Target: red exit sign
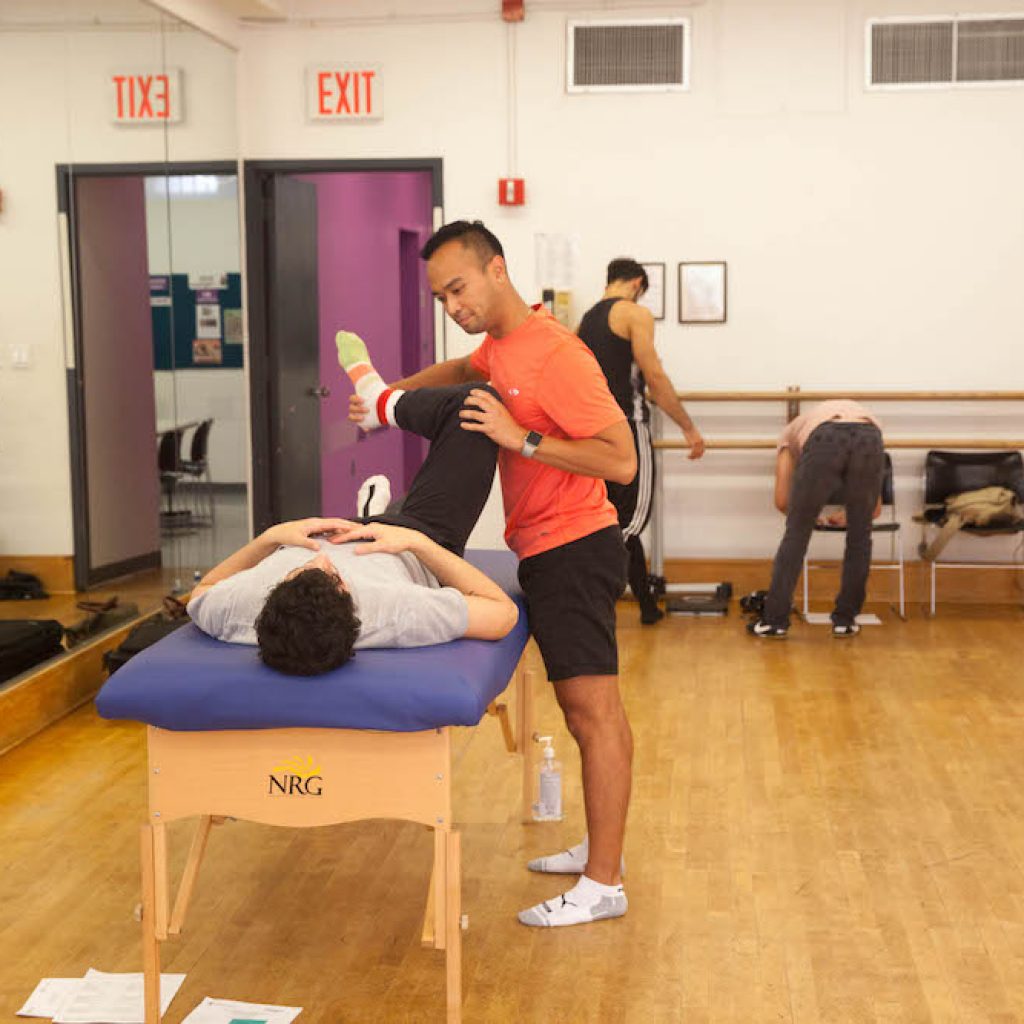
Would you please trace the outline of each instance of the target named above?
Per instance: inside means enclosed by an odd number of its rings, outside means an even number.
[[[346,64],[338,66],[315,66],[307,68],[307,114],[310,119],[315,121],[332,120],[362,121],[379,119],[382,115],[380,66],[365,64]]]
[[[178,122],[181,118],[181,73],[179,69],[167,69],[159,72],[116,72],[110,75],[112,102],[112,120],[118,124],[161,124]]]

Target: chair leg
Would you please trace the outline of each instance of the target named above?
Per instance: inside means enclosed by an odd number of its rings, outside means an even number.
[[[934,560],[930,562],[930,614],[933,618],[936,614],[936,565]]]
[[[899,612],[901,620],[906,621],[905,602],[905,568],[903,546],[901,532],[899,535],[898,552],[899,556],[898,562],[899,592]]]
[[[212,479],[210,473],[209,465],[207,462],[206,471],[206,482],[210,521],[211,529],[215,524],[215,510],[214,493],[212,487]]]
[[[806,552],[803,561],[803,578],[802,582],[803,596],[803,614],[805,621],[809,612],[809,560]]]

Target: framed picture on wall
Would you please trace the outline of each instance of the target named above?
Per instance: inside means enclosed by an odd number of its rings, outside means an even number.
[[[666,267],[665,263],[653,263],[643,262],[642,265],[648,276],[648,290],[637,300],[638,304],[650,310],[655,320],[663,320],[665,316],[665,279]]]
[[[727,300],[727,283],[726,262],[680,262],[679,267],[679,323],[722,323],[726,322]]]

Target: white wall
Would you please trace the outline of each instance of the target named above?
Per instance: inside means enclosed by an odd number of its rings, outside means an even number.
[[[496,179],[506,174],[506,27],[495,18],[435,19],[439,4],[425,3],[405,23],[387,24],[384,15],[409,15],[410,5],[392,4],[386,13],[358,0],[345,9],[353,20],[320,21],[315,29],[257,28],[247,32],[239,70],[244,96],[239,134],[246,157],[444,157],[446,219],[481,216],[502,238],[519,289],[534,300],[542,283],[533,279],[535,232],[575,233],[581,240],[581,271],[574,298],[577,315],[599,297],[606,260],[622,254],[668,263],[667,318],[658,328],[658,346],[671,377],[684,389],[849,388],[1015,388],[1024,380],[1024,291],[1019,287],[1024,168],[1024,88],[870,94],[863,89],[865,20],[871,15],[953,12],[946,3],[722,0],[680,8],[693,19],[693,89],[684,95],[568,95],[565,91],[565,13],[535,3],[517,28],[518,171],[526,178],[528,206],[514,211],[496,206]],[[673,453],[665,458],[666,547],[668,556],[765,556],[774,551],[780,524],[770,505],[771,453],[712,454],[696,465]],[[300,85],[305,65],[321,61],[379,62],[386,114],[377,124],[324,125],[305,122]],[[917,436],[1022,435],[1021,408],[929,407],[878,410],[892,433]],[[676,263],[701,259],[729,261],[729,323],[719,326],[680,326],[676,321]],[[692,408],[710,436],[775,434],[784,423],[782,406]],[[901,501],[909,513],[916,504],[923,452],[897,455]],[[474,343],[449,323],[448,354],[464,354]],[[324,16],[328,5],[307,1],[292,12]],[[960,12],[993,10],[973,0],[955,5]],[[1021,0],[1003,0],[997,10],[1024,12]],[[594,16],[612,16],[616,5],[604,4]],[[676,13],[660,5],[646,14]]]
[[[245,29],[238,70],[239,146],[245,158],[333,158],[439,156],[444,159],[446,217],[482,216],[506,243],[514,280],[533,299],[534,233],[577,233],[582,255],[576,312],[598,297],[605,261],[620,253],[669,264],[668,313],[657,337],[672,378],[686,388],[1012,388],[1024,380],[1024,294],[1018,286],[1024,177],[1024,88],[868,94],[863,88],[865,18],[876,15],[953,12],[953,4],[920,0],[711,0],[677,8],[693,18],[693,89],[682,95],[570,96],[564,92],[564,12],[549,0],[533,0],[517,33],[518,170],[527,180],[528,206],[502,210],[495,202],[496,179],[506,173],[506,33],[491,1],[460,5],[461,15],[438,19],[448,0],[352,0],[342,8],[319,0],[294,0],[288,11],[320,21]],[[168,38],[168,62],[185,68],[189,91],[185,124],[149,138],[109,125],[93,79],[129,56],[143,64],[158,40],[137,34],[82,33],[61,51],[53,35],[0,33],[0,133],[9,154],[0,232],[0,547],[10,552],[65,553],[71,546],[52,165],[65,160],[193,159],[235,156],[233,60],[216,45],[182,32]],[[770,455],[713,453],[698,465],[673,455],[666,460],[667,546],[669,555],[769,555],[780,525],[769,505]],[[377,124],[309,124],[303,109],[303,71],[316,61],[380,63],[387,115]],[[721,258],[729,261],[729,323],[686,328],[676,323],[675,263]],[[1021,433],[1020,410],[924,408],[880,412],[893,434]],[[743,409],[692,410],[710,435],[774,433],[782,424],[782,409]],[[915,505],[921,452],[897,456],[903,504]],[[5,345],[11,337],[31,339],[36,353],[32,370],[10,370]],[[957,0],[957,12],[1024,12],[1024,0]],[[594,3],[597,17],[645,10],[635,4]],[[448,354],[467,352],[473,342],[448,325]],[[55,118],[71,95],[72,117]],[[493,512],[484,531],[498,535]]]
[[[4,146],[3,211],[0,215],[0,552],[7,554],[69,554],[72,550],[72,521],[55,170],[57,164],[235,159],[235,57],[195,31],[121,24],[105,29],[62,30],[58,24],[17,31],[6,20],[0,26],[0,135]],[[111,123],[107,77],[113,70],[154,71],[165,61],[185,73],[185,120],[166,134],[162,128],[118,127]],[[29,346],[30,367],[12,369],[9,347],[15,343]],[[149,23],[155,21],[151,8],[137,5]],[[82,20],[98,3],[73,13]],[[130,6],[122,1],[118,12],[123,15]]]

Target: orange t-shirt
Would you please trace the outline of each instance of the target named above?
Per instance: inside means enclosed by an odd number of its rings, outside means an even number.
[[[555,320],[544,307],[535,307],[534,312],[519,328],[499,340],[488,335],[471,356],[471,365],[492,383],[512,417],[522,428],[560,439],[586,439],[625,419],[595,358],[582,341]],[[503,448],[498,457],[506,522],[505,542],[522,559],[556,548],[619,522],[616,511],[608,499],[605,481],[560,470]]]

